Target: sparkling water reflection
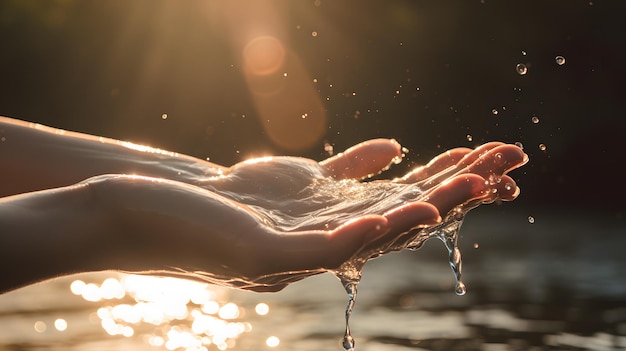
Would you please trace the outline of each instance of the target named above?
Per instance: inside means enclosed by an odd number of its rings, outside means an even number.
[[[537,221],[529,224],[527,210],[514,212],[502,207],[503,215],[493,216],[497,208],[482,218],[480,209],[466,218],[460,241],[464,254],[464,280],[468,286],[468,293],[461,297],[453,293],[455,281],[446,258],[447,249],[437,240],[430,240],[418,251],[391,254],[366,264],[359,290],[359,306],[354,311],[350,325],[351,332],[358,337],[357,351],[464,350],[626,350],[626,284],[621,276],[626,268],[621,252],[626,243],[624,223],[610,216],[593,217],[562,215],[539,208],[532,209]],[[0,350],[81,350],[89,351],[113,349],[151,350],[217,350],[228,348],[235,350],[340,350],[345,308],[345,291],[331,274],[309,278],[275,294],[259,294],[175,279],[102,273],[69,277],[19,290],[0,296]],[[481,249],[472,249],[478,241]]]

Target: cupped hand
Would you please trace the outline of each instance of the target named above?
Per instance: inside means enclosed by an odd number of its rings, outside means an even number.
[[[460,148],[443,153],[424,166],[416,168],[400,178],[385,180],[363,180],[383,171],[402,158],[402,148],[394,140],[378,139],[364,142],[321,162],[295,157],[265,157],[242,162],[230,167],[224,167],[188,156],[125,142],[65,131],[0,117],[0,129],[4,138],[0,160],[10,171],[0,175],[0,223],[4,235],[0,236],[1,291],[57,276],[79,272],[110,270],[180,276],[256,291],[276,291],[297,280],[326,271],[338,271],[358,260],[362,263],[373,257],[411,245],[415,232],[426,233],[446,225],[447,218],[459,210],[464,212],[483,203],[513,200],[520,191],[507,173],[525,163],[528,159],[519,147],[491,142],[474,149]]]
[[[367,258],[402,248],[411,239],[407,233],[417,228],[425,228],[438,225],[452,210],[461,208],[465,211],[482,203],[513,200],[520,192],[515,183],[506,173],[526,163],[528,158],[517,146],[491,142],[475,149],[460,148],[443,153],[424,166],[414,169],[403,177],[390,180],[360,181],[383,171],[402,156],[401,146],[393,140],[377,139],[359,144],[342,153],[321,162],[291,157],[268,157],[243,162],[226,169],[221,176],[201,180],[195,184],[220,201],[221,219],[212,218],[205,225],[213,228],[212,235],[204,238],[199,247],[216,246],[229,253],[218,256],[225,261],[223,273],[213,267],[203,269],[200,258],[194,258],[194,269],[179,265],[177,274],[257,291],[278,291],[293,282],[314,274],[336,269],[355,256]]]

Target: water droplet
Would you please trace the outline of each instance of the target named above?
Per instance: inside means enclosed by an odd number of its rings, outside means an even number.
[[[523,144],[520,142],[515,142],[515,145],[521,149],[524,149]]]
[[[471,142],[473,139],[472,135],[468,134],[467,133],[466,138],[467,140]]]
[[[168,117],[169,116],[165,113],[163,113],[161,117],[163,120],[167,119]]]
[[[564,65],[565,63],[565,59],[564,57],[559,55],[555,57],[555,62],[559,65]]]
[[[491,111],[493,115],[497,115],[499,113],[497,109],[493,108],[495,109],[491,109],[493,110]]]
[[[467,289],[465,285],[462,281],[458,281],[455,287],[455,293],[460,296],[465,295],[467,291]]]
[[[476,250],[477,249],[479,248],[479,244],[478,243],[474,243],[473,246]]]
[[[352,336],[348,335],[343,337],[342,344],[343,348],[347,351],[350,351],[354,350],[355,344],[355,342]]]
[[[532,224],[536,221],[535,220],[533,216],[528,216],[528,222]]]
[[[506,183],[505,185],[505,189],[508,191],[510,191],[512,188],[512,184],[510,183]]]
[[[546,151],[547,147],[545,144],[541,143],[540,145],[539,143],[539,149],[542,151]]]
[[[317,37],[318,36],[318,32],[316,31],[314,31],[311,33],[312,37]]]
[[[332,156],[334,152],[334,147],[330,144],[327,142],[325,142],[324,145],[324,151],[328,153],[329,156]]]
[[[516,71],[519,75],[523,75],[527,74],[528,69],[526,65],[521,63],[520,63],[516,65]]]
[[[536,116],[532,116],[531,119],[532,123],[536,124],[539,123],[539,118]]]
[[[521,53],[524,57],[525,56],[527,55],[526,51],[522,50]]]

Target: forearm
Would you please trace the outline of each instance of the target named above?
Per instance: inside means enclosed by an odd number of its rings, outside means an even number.
[[[32,191],[71,185],[93,176],[104,174],[137,174],[192,182],[220,174],[223,167],[192,157],[175,153],[111,139],[55,129],[32,123],[0,117],[0,162],[3,170],[0,174],[0,197]]]
[[[0,199],[0,292],[6,291],[37,282],[73,273],[98,270],[98,262],[107,245],[96,228],[103,228],[104,221],[103,214],[94,208],[94,204],[89,202],[89,197],[84,184],[60,189],[8,197]]]
[[[257,266],[247,250],[237,250],[239,236],[258,227],[258,219],[249,210],[203,189],[183,183],[154,178],[114,175],[93,177],[76,185],[0,198],[0,293],[37,282],[75,273],[110,270],[137,273],[174,274],[184,272],[202,271],[215,282],[240,277]]]

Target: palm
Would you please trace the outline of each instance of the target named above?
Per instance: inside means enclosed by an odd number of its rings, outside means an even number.
[[[248,207],[260,217],[263,225],[273,232],[283,235],[299,235],[310,232],[325,232],[338,241],[345,235],[345,247],[329,253],[327,257],[317,257],[321,265],[317,267],[306,261],[305,267],[284,265],[243,282],[241,286],[255,290],[278,290],[291,282],[322,271],[336,268],[351,257],[358,256],[365,259],[405,247],[412,238],[407,234],[411,229],[436,225],[454,208],[475,206],[498,199],[511,200],[518,194],[516,184],[505,173],[527,161],[525,155],[516,146],[491,143],[474,150],[456,149],[439,156],[426,166],[415,170],[401,178],[390,181],[359,182],[359,178],[382,171],[399,152],[399,146],[389,141],[378,140],[364,143],[354,148],[341,158],[334,158],[318,163],[304,158],[274,157],[244,162],[231,167],[224,176],[204,183],[202,187]],[[369,240],[357,246],[351,240],[355,232],[374,231]],[[362,167],[348,164],[351,158],[372,166]]]

